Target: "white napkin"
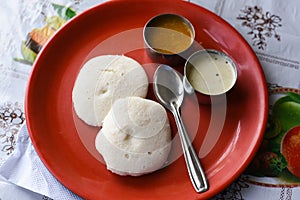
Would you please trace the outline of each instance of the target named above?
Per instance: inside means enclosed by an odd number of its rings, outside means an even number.
[[[7,160],[0,168],[0,173],[6,180],[19,186],[32,191],[51,198],[55,200],[71,200],[82,199],[76,195],[66,188],[49,172],[40,159],[34,149],[31,142],[27,129],[26,124],[20,130],[15,151],[11,155]]]
[[[1,175],[0,177],[0,191],[6,191],[4,192],[0,192],[0,199],[3,200],[16,200],[20,199],[25,200],[50,200],[49,198],[43,195],[38,194],[20,187],[11,183],[7,182]]]
[[[190,0],[190,2],[198,4],[207,8],[219,15],[226,20],[240,32],[247,40],[257,54],[263,67],[268,83],[272,85],[285,87],[300,88],[300,63],[300,56],[298,48],[300,45],[300,26],[297,26],[300,16],[300,1],[288,0],[284,1],[264,0],[242,0],[238,1],[234,0]],[[37,155],[31,143],[26,126],[25,124],[20,131],[15,150],[7,160],[0,168],[0,173],[3,177],[3,182],[0,178],[0,191],[9,191],[13,192],[18,189],[19,192],[11,196],[4,196],[0,194],[0,199],[45,199],[35,193],[45,195],[56,200],[66,199],[71,200],[80,198],[66,188],[53,177],[43,164]],[[220,199],[295,199],[300,195],[300,191],[299,187],[291,188],[270,188],[243,182],[237,182],[227,190],[219,195]],[[254,44],[255,41],[254,36],[249,28],[243,25],[243,20],[237,18],[246,14],[242,11],[248,7],[254,8],[256,6],[262,9],[262,12],[256,14],[264,14],[268,13],[272,15],[274,20],[279,16],[281,27],[276,27],[275,30],[280,37],[280,42],[274,37],[275,32],[263,42],[267,45],[264,49],[260,49],[259,46]],[[25,89],[20,90],[20,86],[14,88],[16,81],[11,78],[8,82],[9,73],[0,72],[1,83],[0,88],[2,101],[7,101],[4,91],[14,91],[23,94]],[[78,8],[81,12],[94,4],[102,2],[102,0],[92,1],[82,0]],[[18,0],[17,3],[27,2],[26,6],[33,5],[28,3],[33,1],[25,0]],[[27,189],[36,192],[32,195],[25,196]],[[26,79],[18,76],[22,83],[22,88],[24,88]],[[20,190],[19,187],[4,182],[6,180],[24,188]],[[67,0],[56,0],[59,2],[72,2]],[[22,99],[24,95],[18,95],[17,98]],[[14,1],[5,1],[4,5]],[[23,8],[19,7],[11,6],[11,8]],[[24,33],[27,33],[29,29],[25,29]],[[22,65],[18,70],[23,70]],[[16,94],[11,95],[16,99]],[[0,13],[0,23],[1,19],[2,13]],[[7,41],[0,38],[2,42]],[[41,2],[36,0],[34,2]]]

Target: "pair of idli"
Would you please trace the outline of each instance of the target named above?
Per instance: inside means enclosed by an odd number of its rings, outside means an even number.
[[[136,176],[146,174],[157,170],[161,168],[167,160],[171,146],[171,131],[166,111],[161,105],[154,101],[145,99],[148,91],[148,78],[143,68],[138,62],[131,58],[125,56],[113,55],[106,55],[93,58],[86,62],[80,71],[74,85],[72,96],[74,109],[78,116],[86,123],[93,126],[103,126],[96,137],[95,144],[96,148],[101,155],[106,163],[107,169],[120,175],[129,175]]]

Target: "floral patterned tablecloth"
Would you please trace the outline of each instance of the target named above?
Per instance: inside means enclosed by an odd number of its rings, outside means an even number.
[[[283,1],[265,0],[190,0],[190,2],[205,7],[220,16],[227,21],[241,33],[253,48],[261,63],[267,80],[270,97],[270,110],[267,129],[260,149],[247,170],[233,183],[221,193],[213,199],[270,199],[289,200],[296,199],[300,194],[300,157],[299,153],[300,147],[300,54],[298,49],[300,45],[300,29],[298,25],[300,18],[300,3],[292,0]],[[21,128],[25,129],[23,134],[27,134],[25,125],[24,106],[24,100],[26,85],[34,61],[40,49],[51,36],[65,23],[70,19],[85,10],[97,4],[104,2],[104,0],[13,0],[0,2],[0,44],[1,48],[0,55],[0,168],[5,165],[7,161],[18,149],[23,140],[18,139]],[[31,193],[30,188],[25,189],[15,182],[10,183],[7,173],[0,173],[0,199],[13,199],[19,197],[23,199],[39,199],[58,198],[50,192],[46,194],[31,189],[36,193]]]

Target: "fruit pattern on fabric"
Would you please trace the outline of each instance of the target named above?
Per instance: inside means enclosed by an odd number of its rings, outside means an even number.
[[[284,182],[292,184],[295,183],[300,183],[300,89],[278,87],[270,90],[270,95],[279,94],[284,94],[274,102],[270,110],[267,128],[260,148],[251,164],[245,173],[260,177],[277,177]]]

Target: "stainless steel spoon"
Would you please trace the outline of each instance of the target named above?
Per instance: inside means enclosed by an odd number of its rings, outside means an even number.
[[[165,107],[171,111],[174,116],[178,130],[181,141],[183,152],[190,178],[195,189],[198,193],[203,192],[208,190],[208,182],[205,176],[204,170],[202,168],[198,157],[194,150],[180,115],[180,107],[183,101],[184,97],[184,89],[182,79],[178,73],[172,68],[166,65],[160,65],[155,72],[154,77],[154,92],[157,98]]]

